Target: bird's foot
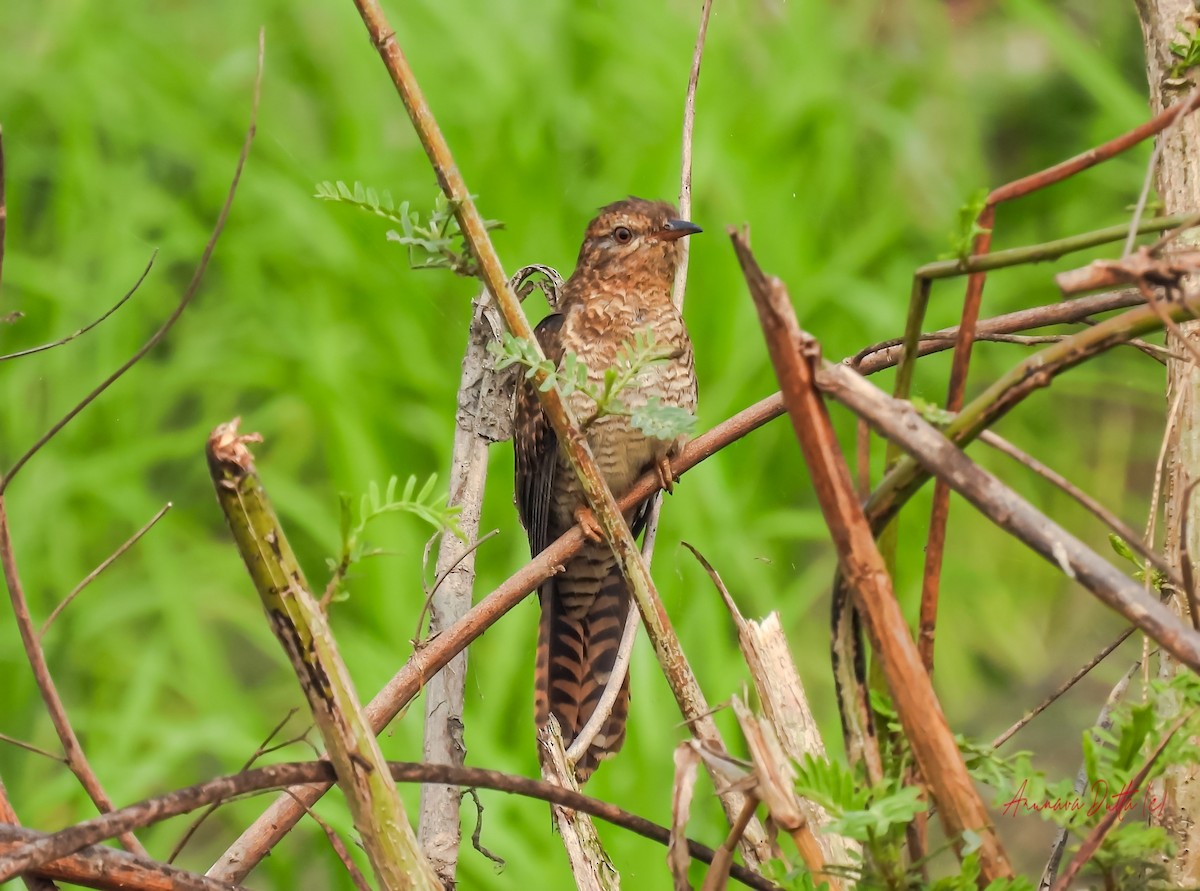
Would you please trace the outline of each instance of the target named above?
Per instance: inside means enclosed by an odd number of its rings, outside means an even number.
[[[669,494],[673,494],[675,477],[668,457],[664,456],[656,460],[655,464],[655,468],[660,481],[661,485]]]
[[[579,525],[585,538],[594,542],[599,542],[603,539],[602,529],[590,508],[585,506],[577,509],[574,516],[577,524]]]

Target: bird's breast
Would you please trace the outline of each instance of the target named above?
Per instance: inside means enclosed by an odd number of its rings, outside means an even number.
[[[697,398],[691,342],[680,314],[666,299],[658,306],[633,305],[618,299],[605,301],[596,300],[566,317],[561,334],[564,351],[575,353],[588,370],[587,379],[592,388],[603,388],[606,371],[615,365],[619,353],[631,344],[635,335],[650,328],[658,350],[674,353],[670,359],[644,367],[635,379],[618,393],[627,410],[641,408],[654,397],[662,404],[695,412]],[[651,438],[631,424],[627,414],[597,415],[597,405],[584,390],[574,390],[566,400],[584,431],[599,469],[614,493],[621,496],[655,461],[682,443]],[[560,479],[570,479],[570,485],[561,489],[555,512],[564,522],[570,519],[582,499],[573,472],[560,455]]]

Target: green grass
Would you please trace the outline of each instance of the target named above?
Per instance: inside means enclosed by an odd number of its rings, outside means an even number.
[[[134,351],[168,312],[191,274],[231,175],[249,110],[258,26],[266,26],[266,74],[257,140],[228,226],[198,298],[165,343],[35,457],[11,487],[9,506],[23,578],[38,622],[76,582],[169,499],[175,506],[157,529],[72,604],[45,640],[48,657],[83,742],[114,799],[124,803],[236,768],[300,696],[232,546],[210,488],[201,450],[208,430],[235,415],[265,436],[258,465],[314,585],[338,547],[337,492],[362,493],[372,479],[446,472],[460,359],[475,285],[444,273],[412,271],[377,219],[311,197],[319,180],[358,180],[431,208],[437,183],[351,4],[267,1],[112,5],[81,3],[0,5],[0,114],[7,156],[10,225],[0,312],[23,311],[20,323],[0,329],[2,353],[71,332],[109,307],[159,250],[152,276],[127,306],[95,332],[61,349],[0,367],[0,463],[9,464],[87,390]],[[775,389],[753,309],[722,230],[749,221],[760,263],[788,283],[802,319],[835,358],[901,332],[912,269],[948,250],[957,207],[975,191],[1072,155],[1139,122],[1146,114],[1135,14],[1123,6],[1022,0],[956,28],[930,3],[716,3],[698,98],[693,217],[707,232],[693,241],[687,316],[696,348],[704,429]],[[592,209],[628,194],[674,197],[683,94],[695,31],[697,3],[390,3],[389,14],[484,215],[506,223],[494,239],[508,270],[536,260],[569,272]],[[728,618],[704,574],[676,543],[688,539],[713,561],[748,616],[779,609],[827,740],[839,751],[828,651],[828,589],[834,558],[791,431],[777,422],[689,473],[665,509],[654,574],[711,703],[722,702],[747,682]],[[987,737],[1004,727],[1115,632],[1114,617],[955,501],[948,545],[936,682],[954,728]],[[1162,370],[1132,351],[1118,351],[1037,395],[998,430],[1141,524],[1161,425]],[[398,553],[362,565],[332,619],[362,696],[370,696],[412,652],[425,525],[402,515],[372,526],[372,541]],[[468,763],[531,774],[534,604],[526,603],[471,648],[466,721]],[[662,822],[668,820],[671,750],[684,733],[645,641],[634,654],[634,694],[627,750],[600,771],[588,790]],[[1147,146],[998,213],[996,247],[1017,246],[1122,221],[1142,184]],[[509,862],[502,874],[468,847],[460,864],[463,888],[562,887],[568,876],[544,806],[485,792],[484,843]],[[0,746],[0,774],[24,823],[50,829],[92,814],[74,780],[56,763]],[[479,592],[492,589],[527,558],[511,498],[512,446],[495,447],[482,529],[503,531],[479,551]],[[0,630],[0,731],[53,749],[57,745],[9,621]],[[256,888],[345,887],[318,828],[305,824],[253,877]],[[1098,708],[1097,680],[1030,731],[1048,761],[1073,772],[1080,730]],[[992,275],[985,315],[1056,299],[1049,273],[1088,258]],[[630,888],[669,888],[661,848],[602,828]],[[244,801],[219,812],[183,855],[182,864],[203,870],[262,805]],[[1104,531],[1065,499],[999,458],[985,457],[1040,505],[1105,550]],[[897,591],[914,613],[929,493],[906,511]],[[420,757],[419,706],[382,740],[390,758]],[[1016,361],[1021,347],[985,344],[976,350],[973,389]],[[928,327],[954,324],[961,306],[961,283],[935,286]],[[918,367],[914,395],[943,400],[948,361],[938,356]],[[692,829],[711,845],[722,836],[719,809],[702,800]],[[1042,850],[1006,821],[1020,864],[1039,869]],[[152,852],[163,857],[182,830],[180,821],[144,833]],[[319,812],[347,832],[345,811],[332,795]],[[848,443],[852,419],[834,412]]]

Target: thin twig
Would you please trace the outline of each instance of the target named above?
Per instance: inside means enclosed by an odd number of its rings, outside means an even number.
[[[1187,114],[1195,108],[1200,96],[1200,88],[1193,88],[1183,103],[1174,107],[1179,110],[1174,118],[1163,132],[1161,138],[1156,140],[1148,163],[1143,182],[1130,224],[1129,231],[1122,253],[1123,257],[1128,256],[1132,253],[1155,173],[1165,145],[1180,125]]]
[[[1165,558],[1147,546],[1133,529],[1097,500],[1049,467],[992,431],[988,430],[980,434],[980,441],[1011,457],[1064,492],[1110,528],[1152,565],[1166,576],[1172,584],[1183,585],[1185,580],[1179,577]]]
[[[681,175],[678,208],[682,219],[690,219],[691,210],[692,162],[695,120],[695,100],[712,3],[712,0],[704,0],[701,11],[700,20],[685,97],[681,151]],[[683,306],[688,272],[689,246],[687,239],[683,238],[672,291],[672,303],[680,310]]]
[[[350,877],[352,883],[358,891],[370,891],[370,886],[363,874],[351,857],[345,844],[335,830],[312,809],[298,802],[304,808],[307,815],[321,828],[335,853]],[[290,794],[286,789],[284,794]]]
[[[6,734],[0,733],[0,742],[16,747],[47,758],[56,762],[66,765],[68,764],[67,759],[61,755],[56,754],[33,744]]]
[[[255,792],[333,782],[335,772],[327,760],[275,764],[209,780],[153,798],[51,834],[39,835],[37,841],[8,850],[0,858],[0,882],[27,869],[36,869],[71,852],[114,836],[117,831],[148,826],[211,804]],[[543,801],[587,813],[663,845],[669,842],[670,830],[614,805],[550,783],[482,768],[407,762],[387,762],[391,777],[399,783],[432,783],[493,790]],[[751,888],[779,891],[778,886],[756,873],[736,865],[732,876]],[[710,864],[715,851],[689,839],[688,851],[695,860]],[[9,837],[11,827],[0,827],[0,840]]]
[[[1098,313],[1144,304],[1142,294],[1135,287],[1120,290],[1074,298],[1047,305],[1032,307],[980,321],[977,326],[977,336],[984,334],[1003,334],[1036,329],[1052,325],[1081,322]],[[843,362],[867,375],[895,365],[900,361],[904,338],[895,338],[865,348]],[[957,337],[958,325],[927,334],[918,334],[916,340],[918,357],[945,350]]]
[[[1136,661],[1112,688],[1101,709],[1094,726],[1093,737],[1098,742],[1096,731],[1105,732],[1110,731],[1114,721],[1113,710],[1123,697],[1133,676],[1141,663]],[[1062,825],[1056,834],[1055,840],[1051,847],[1051,853],[1039,883],[1039,891],[1047,891],[1053,885],[1069,835],[1067,827]],[[1088,774],[1086,761],[1078,770],[1073,787],[1074,794],[1078,796],[1082,794],[1086,786]]]
[[[0,355],[0,361],[20,358],[52,349],[63,345],[87,333],[106,320],[125,304],[136,292],[145,280],[154,264],[157,254],[157,249],[152,255],[147,265],[133,286],[110,308],[101,316],[78,330],[59,339],[45,344],[4,355]],[[0,216],[4,212],[0,207]]]
[[[1034,719],[1060,698],[1102,661],[1114,651],[1134,633],[1136,627],[1128,627],[1117,638],[1108,644],[1049,695],[1020,719],[996,737],[990,744],[993,749],[999,748]]]
[[[464,793],[471,797],[476,809],[476,823],[471,838],[473,848],[494,864],[497,869],[501,869],[506,865],[506,861],[483,845],[481,839],[482,834],[483,816],[485,808],[480,800],[477,790],[473,788],[466,788]]]
[[[146,355],[161,341],[178,320],[198,290],[229,214],[256,131],[261,92],[265,46],[265,33],[260,30],[257,67],[252,97],[252,105],[249,124],[226,197],[192,278],[183,293],[175,308],[154,334],[124,363],[82,399],[21,455],[0,480],[0,496],[4,493],[12,480],[26,463],[60,431]]]
[[[99,811],[104,812],[113,810],[114,805],[90,764],[68,717],[36,633],[17,567],[4,496],[0,493],[0,559],[15,619],[24,650],[40,694],[64,751],[67,766],[77,778]],[[131,833],[125,833],[120,838],[122,846],[132,853],[145,856],[145,850]]]
[[[246,771],[262,756],[280,747],[268,747],[271,741],[291,719],[297,712],[299,708],[293,707],[281,721],[274,727],[263,741],[243,764],[241,770]],[[217,808],[219,804],[213,803],[192,822],[176,844],[166,859],[166,863],[173,863],[199,828]],[[281,744],[281,747],[297,741],[297,738]],[[306,739],[308,730],[298,739]]]
[[[709,715],[707,702],[671,625],[646,564],[570,408],[552,379],[540,364],[531,377],[539,403],[579,483],[582,495],[628,583],[663,672],[693,735],[714,749],[724,749],[719,729]],[[507,280],[483,220],[413,72],[377,0],[353,0],[403,102],[446,197],[454,211],[463,236],[498,307],[511,334],[526,341],[538,362],[546,360],[517,298]],[[742,854],[751,865],[770,855],[764,830],[753,823],[745,835]],[[731,790],[718,794],[730,823],[742,809],[742,794]]]
[[[172,502],[167,502],[143,527],[136,532],[95,568],[54,608],[42,625],[37,635],[39,641],[44,637],[50,627],[60,614],[82,591],[114,562],[140,540],[173,506]]]

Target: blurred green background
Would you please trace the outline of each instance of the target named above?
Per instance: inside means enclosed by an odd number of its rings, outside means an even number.
[[[447,473],[459,365],[475,283],[412,269],[377,219],[312,199],[317,180],[359,180],[429,207],[437,184],[351,2],[259,0],[112,4],[78,1],[0,3],[0,116],[7,155],[9,230],[0,313],[24,313],[0,331],[2,354],[57,338],[96,317],[127,290],[156,249],[155,270],[129,304],[96,331],[58,350],[1,365],[0,462],[5,466],[151,334],[189,279],[230,179],[248,116],[259,26],[266,27],[266,69],[258,134],[229,223],[199,295],[169,339],[35,457],[11,486],[8,505],[23,579],[38,623],[79,580],[168,500],[175,509],[70,607],[45,637],[46,654],[88,754],[111,795],[122,804],[236,769],[302,695],[266,622],[216,506],[201,451],[209,429],[235,415],[264,436],[258,466],[315,585],[338,546],[337,497],[393,475]],[[947,251],[958,207],[976,190],[1030,172],[1126,130],[1147,116],[1138,24],[1131,4],[1021,0],[969,3],[716,0],[697,102],[693,217],[707,232],[693,241],[687,315],[696,349],[705,429],[775,389],[753,309],[723,230],[749,221],[761,264],[787,281],[802,318],[834,359],[901,332],[912,268]],[[700,3],[442,1],[386,6],[482,213],[506,224],[494,239],[508,271],[536,260],[569,272],[592,210],[623,195],[676,196],[682,104]],[[841,752],[827,651],[832,551],[790,428],[777,421],[692,471],[667,504],[654,569],[664,600],[711,703],[721,703],[747,683],[729,619],[708,579],[677,542],[689,540],[716,565],[747,616],[779,609],[831,751]],[[990,740],[1120,630],[1108,611],[958,502],[953,503],[935,683],[954,729]],[[1136,527],[1144,523],[1162,419],[1163,370],[1134,350],[1120,350],[1061,379],[997,428],[1113,507]],[[365,700],[410,654],[422,597],[419,578],[426,526],[408,516],[374,526],[372,542],[397,553],[360,566],[332,621]],[[466,723],[468,763],[533,775],[532,670],[536,605],[527,601],[471,648]],[[684,731],[644,639],[636,652],[629,742],[587,790],[666,823],[672,750]],[[1032,243],[1123,221],[1143,181],[1146,147],[999,212],[995,247]],[[501,872],[467,845],[459,872],[463,888],[562,887],[570,880],[544,805],[485,792],[484,844],[508,862]],[[45,758],[0,744],[0,774],[24,823],[49,830],[94,813],[66,769]],[[1074,773],[1080,733],[1129,661],[1118,655],[1018,738],[1048,771]],[[479,550],[479,593],[492,589],[528,557],[511,499],[511,445],[494,447],[483,528],[502,531]],[[57,750],[11,620],[0,622],[0,733]],[[256,889],[348,886],[318,827],[306,821],[249,880]],[[1104,529],[1019,467],[974,449],[1039,505],[1107,553]],[[670,888],[662,848],[601,827],[629,888]],[[992,275],[984,315],[1056,300],[1048,266]],[[179,863],[202,871],[267,801],[226,806],[198,833]],[[914,616],[929,491],[904,516],[898,592]],[[1031,816],[1000,822],[1021,866],[1040,869],[1049,831]],[[1023,346],[980,344],[971,383],[978,389],[1023,355]],[[390,758],[420,758],[419,706],[382,738]],[[935,287],[928,328],[954,324],[961,306],[961,281]],[[943,400],[948,360],[935,356],[918,368],[917,394]],[[709,845],[723,837],[720,810],[701,799],[691,827]],[[186,824],[178,820],[141,833],[154,854],[165,857]],[[346,833],[350,822],[335,795],[318,812]],[[849,444],[854,422],[838,409],[834,417]],[[306,758],[302,745],[273,757]]]

